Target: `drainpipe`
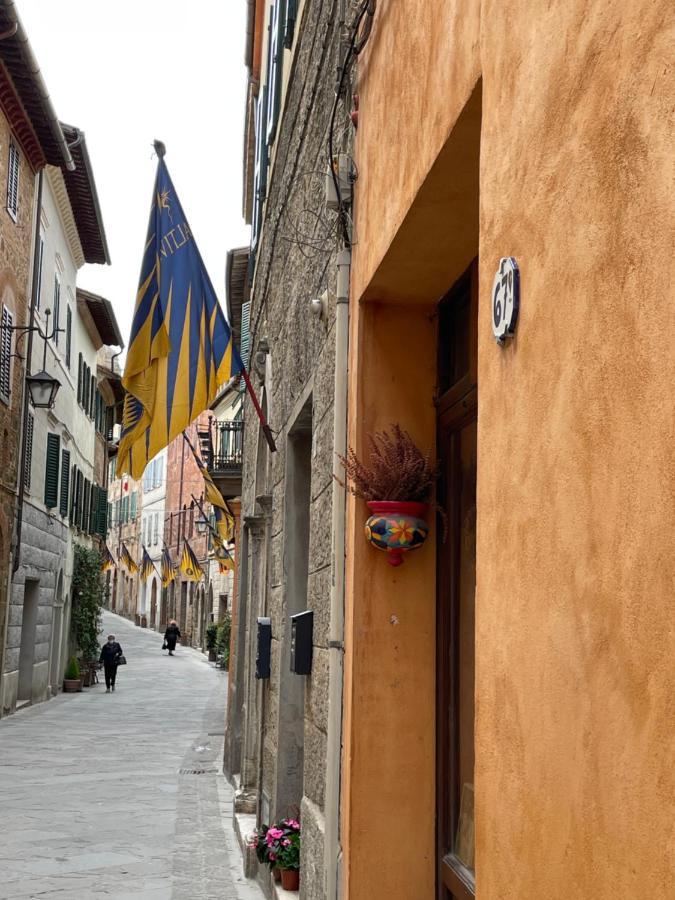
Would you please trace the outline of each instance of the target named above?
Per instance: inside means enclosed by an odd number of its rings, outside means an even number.
[[[337,900],[341,874],[342,852],[340,841],[340,778],[341,772],[344,630],[346,494],[344,477],[338,457],[347,455],[347,418],[349,322],[349,284],[351,255],[349,249],[343,247],[338,254],[337,267],[334,412],[333,463],[332,503],[332,575],[330,599],[329,658],[329,679],[325,814],[324,868],[327,900]]]

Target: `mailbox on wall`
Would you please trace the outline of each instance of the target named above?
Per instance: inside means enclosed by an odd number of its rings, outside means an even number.
[[[313,610],[308,610],[291,616],[291,653],[290,668],[292,673],[303,675],[310,675],[312,665],[313,633]]]
[[[255,677],[258,679],[269,679],[271,674],[270,668],[271,652],[271,619],[268,617],[258,617],[257,622],[257,645],[256,668]]]

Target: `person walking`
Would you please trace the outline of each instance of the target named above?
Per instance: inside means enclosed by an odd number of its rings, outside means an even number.
[[[181,637],[181,633],[177,625],[176,621],[172,619],[167,626],[164,637],[165,644],[170,656],[173,655],[173,651],[175,650],[177,640]]]
[[[101,649],[100,660],[104,666],[106,688],[106,692],[115,691],[115,684],[119,658],[123,656],[123,652],[121,646],[116,640],[114,634],[109,634],[106,642]]]

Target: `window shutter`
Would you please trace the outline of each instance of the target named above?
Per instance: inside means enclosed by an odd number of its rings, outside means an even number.
[[[40,237],[39,252],[37,276],[36,309],[40,309],[42,275],[43,265],[44,243],[44,239],[42,235]]]
[[[290,49],[292,48],[297,14],[297,0],[287,0],[286,5],[286,11],[284,29],[284,44],[285,48]]]
[[[285,0],[275,0],[270,27],[270,35],[268,69],[268,80],[269,88],[266,137],[267,144],[271,146],[275,139],[280,109],[284,46],[284,34],[286,10]]]
[[[90,400],[89,417],[93,420],[95,417],[95,408],[96,386],[96,379],[94,375],[91,376]]]
[[[81,352],[78,356],[78,373],[77,396],[77,403],[81,405],[82,398],[83,376],[83,360]]]
[[[83,474],[78,468],[77,475],[77,498],[76,523],[78,528],[82,529],[83,523],[83,507],[84,479]]]
[[[131,495],[131,510],[130,517],[132,521],[136,518],[137,505],[137,495],[135,490]]]
[[[53,316],[52,321],[54,332],[54,342],[57,347],[59,343],[59,334],[58,330],[60,323],[60,283],[57,275],[55,273],[54,280]]]
[[[59,476],[60,436],[49,432],[47,436],[46,467],[45,476],[45,489],[44,500],[47,508],[52,508],[56,506],[58,501]]]
[[[113,525],[113,511],[114,507],[112,502],[107,502],[106,507],[107,505],[107,516],[105,526],[105,534]],[[107,498],[107,491],[105,491],[106,496]]]
[[[98,490],[98,503],[97,526],[96,530],[97,534],[103,538],[105,538],[107,531],[107,517],[109,506],[107,499],[107,490],[99,487]]]
[[[19,166],[20,160],[18,151],[14,143],[10,141],[8,155],[8,173],[7,196],[7,210],[16,222],[18,211],[19,183]]]
[[[248,369],[250,349],[250,311],[251,301],[247,301],[242,304],[241,311],[241,335],[240,354],[244,367]]]
[[[70,474],[70,452],[64,449],[62,452],[61,471],[60,509],[60,513],[63,518],[68,517],[69,502]]]
[[[97,533],[98,527],[99,490],[95,484],[90,484],[90,491],[89,516],[89,534],[93,534]]]
[[[0,333],[0,398],[9,404],[11,391],[11,344],[12,332],[10,329],[13,323],[13,316],[11,311],[3,304],[2,311],[1,323],[3,327]]]
[[[29,412],[26,429],[26,449],[24,475],[24,482],[26,490],[30,490],[31,483],[32,463],[33,434],[34,430],[34,416]]]
[[[70,522],[72,527],[76,524],[77,500],[77,467],[73,464],[71,471],[71,486],[72,484],[71,492],[70,515]]]
[[[66,367],[70,370],[71,362],[71,351],[72,313],[69,305],[67,306],[66,323]]]

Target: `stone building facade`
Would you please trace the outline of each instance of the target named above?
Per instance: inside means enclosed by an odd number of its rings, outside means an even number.
[[[328,742],[329,626],[332,545],[335,349],[335,305],[337,258],[336,217],[326,206],[326,141],[335,93],[335,75],[341,43],[341,19],[327,3],[287,4],[278,0],[270,9],[258,2],[249,6],[252,37],[248,44],[249,88],[245,166],[245,206],[253,225],[250,266],[250,298],[243,311],[250,325],[250,374],[275,437],[277,451],[271,453],[248,395],[245,400],[244,451],[240,540],[237,547],[238,591],[233,634],[230,700],[226,736],[225,769],[238,790],[235,814],[240,834],[287,816],[300,817],[302,826],[301,897],[325,898],[324,844]],[[311,675],[291,672],[291,616],[308,610],[313,614]],[[258,618],[271,622],[271,663],[269,672],[256,679]],[[266,868],[257,873],[267,893],[274,891]],[[255,859],[248,857],[247,871],[256,870]]]

